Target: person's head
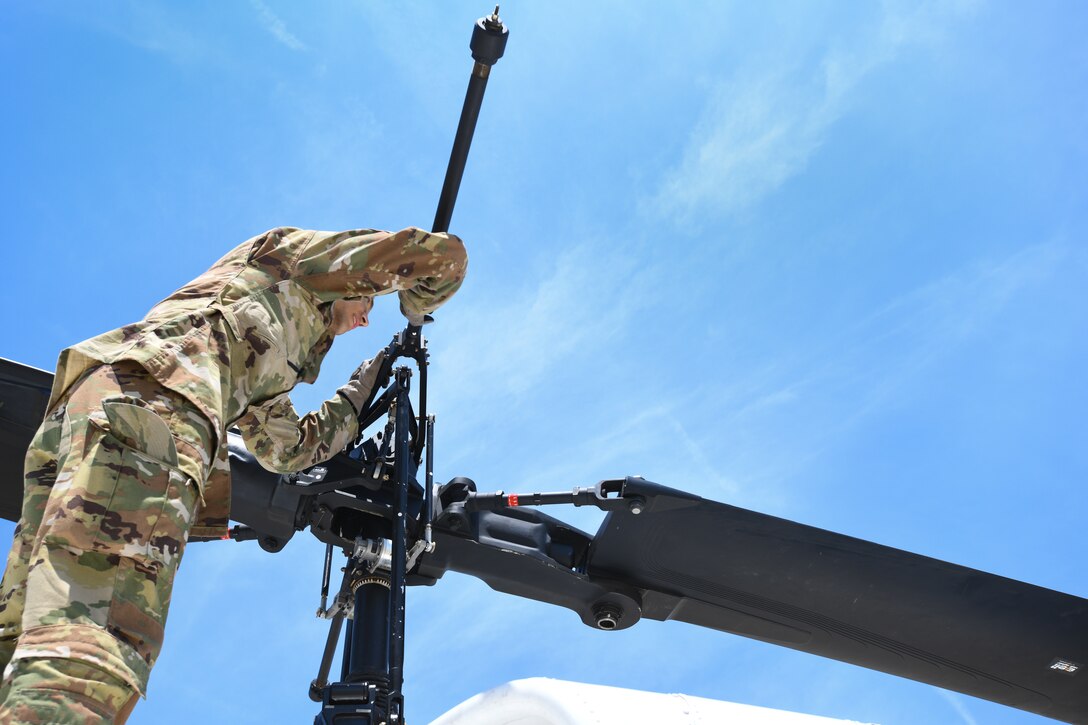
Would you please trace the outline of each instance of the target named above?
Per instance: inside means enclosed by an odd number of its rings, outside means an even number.
[[[339,335],[358,327],[364,327],[368,325],[368,316],[373,306],[373,299],[369,297],[357,297],[359,298],[341,299],[335,300],[332,305],[332,320],[330,328],[334,335]]]

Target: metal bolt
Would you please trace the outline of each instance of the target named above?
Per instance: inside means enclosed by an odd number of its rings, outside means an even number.
[[[600,629],[608,631],[616,629],[623,617],[623,610],[617,605],[610,603],[601,603],[595,607],[593,613],[596,626]]]
[[[638,515],[643,511],[644,505],[642,501],[634,500],[629,503],[629,509],[634,515]]]

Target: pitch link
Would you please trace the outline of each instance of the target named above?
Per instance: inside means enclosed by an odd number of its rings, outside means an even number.
[[[540,493],[508,493],[501,491],[490,493],[469,492],[464,502],[465,512],[499,509],[522,506],[537,506],[562,504],[578,506],[593,506],[605,511],[627,510],[634,514],[640,514],[645,507],[646,501],[643,496],[634,494],[625,494],[625,479],[602,480],[594,487],[576,487],[572,491]]]

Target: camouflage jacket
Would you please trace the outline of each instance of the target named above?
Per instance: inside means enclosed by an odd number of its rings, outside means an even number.
[[[332,343],[331,304],[336,299],[399,292],[402,313],[417,316],[434,310],[458,290],[468,265],[464,246],[458,237],[411,228],[395,233],[372,230],[357,230],[333,233],[279,227],[245,242],[220,259],[211,269],[152,308],[142,321],[105,333],[62,351],[49,405],[52,409],[74,382],[95,365],[129,359],[140,364],[164,386],[185,396],[212,424],[217,436],[216,450],[207,452],[206,471],[186,471],[199,483],[203,503],[190,535],[204,537],[225,535],[230,506],[230,483],[225,431],[237,423],[253,452],[270,470],[293,471],[324,460],[344,446],[357,432],[356,417],[347,399],[337,396],[300,419],[286,394],[299,382],[313,382]]]

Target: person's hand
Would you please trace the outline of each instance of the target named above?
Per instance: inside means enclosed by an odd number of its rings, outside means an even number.
[[[409,324],[417,328],[422,326],[426,320],[426,315],[409,311],[402,302],[400,307],[402,315],[407,319]]]
[[[376,384],[378,374],[384,361],[384,350],[373,358],[362,363],[356,370],[345,385],[339,388],[337,392],[351,403],[357,414],[361,412],[361,408],[365,404]]]

